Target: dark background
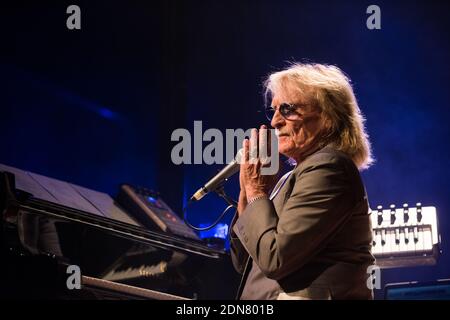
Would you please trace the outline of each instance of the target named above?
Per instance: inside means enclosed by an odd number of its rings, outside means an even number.
[[[6,164],[78,184],[114,195],[120,182],[128,182],[149,187],[161,192],[163,199],[179,213],[189,196],[222,166],[174,165],[171,161],[171,134],[175,128],[186,128],[192,132],[194,119],[203,121],[203,129],[250,128],[266,121],[258,111],[263,107],[262,82],[269,73],[287,66],[287,61],[307,61],[336,64],[350,76],[361,108],[366,116],[376,162],[363,176],[372,206],[420,202],[437,207],[441,233],[443,254],[437,266],[389,270],[382,273],[382,283],[417,280],[424,281],[450,277],[449,233],[450,221],[448,217],[450,180],[447,168],[449,162],[450,80],[448,63],[450,56],[448,36],[450,4],[443,1],[187,1],[160,0],[156,1],[18,1],[13,5],[2,4],[0,16],[0,135],[1,139],[0,162]],[[196,224],[212,222],[226,205],[214,195],[209,195],[204,202],[189,210],[190,220]],[[366,29],[366,8],[373,3],[381,7],[382,30]],[[71,3],[81,6],[81,30],[68,30],[66,9]],[[238,184],[236,177],[226,186],[231,196],[237,196]],[[229,224],[231,214],[222,221]]]

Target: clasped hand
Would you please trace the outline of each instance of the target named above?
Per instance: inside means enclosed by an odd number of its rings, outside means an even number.
[[[257,129],[252,129],[250,140],[244,139],[242,148],[243,148],[242,158],[240,166],[240,185],[241,191],[240,200],[244,200],[248,201],[253,198],[261,196],[269,195],[270,190],[275,186],[278,174],[270,175],[265,175],[261,174],[261,168],[264,167],[269,166],[269,160],[274,156],[278,156],[278,150],[274,151],[274,155],[271,155],[270,145],[270,132],[265,125],[261,125],[259,132]],[[267,154],[262,154],[261,150],[265,150]]]

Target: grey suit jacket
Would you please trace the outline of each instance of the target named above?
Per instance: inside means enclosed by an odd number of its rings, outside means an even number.
[[[296,167],[273,199],[260,199],[247,206],[242,215],[233,219],[231,237],[231,255],[235,269],[243,274],[244,294],[246,299],[275,299],[280,294],[309,299],[372,299],[372,292],[367,285],[367,267],[375,262],[371,253],[372,233],[367,196],[358,170],[351,159],[331,146],[327,146],[311,155]]]

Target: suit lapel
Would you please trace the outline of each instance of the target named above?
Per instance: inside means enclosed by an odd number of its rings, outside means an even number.
[[[289,171],[286,175],[282,177],[272,193],[270,197],[272,201],[276,211],[277,215],[282,211],[282,207],[284,206],[288,192],[290,192],[293,184],[289,182],[294,178],[292,174],[293,171]]]

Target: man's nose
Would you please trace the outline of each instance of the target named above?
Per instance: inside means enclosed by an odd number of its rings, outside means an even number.
[[[281,115],[278,108],[277,109],[275,112],[271,121],[271,126],[274,128],[278,128],[282,127],[285,123],[285,120]]]

